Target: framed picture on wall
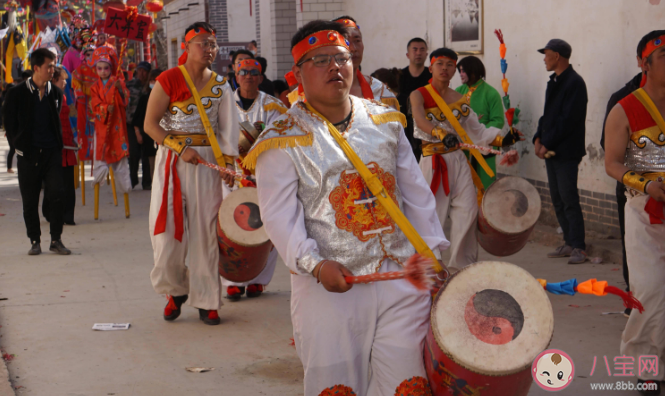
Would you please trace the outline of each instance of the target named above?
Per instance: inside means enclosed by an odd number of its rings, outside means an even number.
[[[444,38],[445,46],[454,50],[460,54],[483,54],[483,27],[484,21],[483,12],[484,0],[444,0]]]

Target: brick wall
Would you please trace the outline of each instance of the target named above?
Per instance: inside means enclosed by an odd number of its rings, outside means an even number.
[[[296,31],[296,9],[299,8],[294,0],[271,0],[270,7],[272,49],[272,59],[269,60],[269,67],[276,71],[277,78],[283,79],[284,74],[291,70],[293,64],[293,60],[290,51],[292,37]]]
[[[618,208],[615,194],[605,194],[583,189],[578,189],[582,209],[585,223],[585,231],[592,231],[602,235],[619,238],[620,234],[618,214]],[[558,227],[559,226],[556,217],[550,194],[549,183],[530,179],[525,179],[535,186],[539,193],[542,203],[541,216],[539,221],[545,224]],[[499,173],[498,177],[507,176]]]
[[[297,27],[299,28],[310,21],[319,19],[328,20],[343,15],[344,0],[302,0],[302,10],[301,12],[300,2],[296,8],[296,15]]]
[[[255,23],[256,35],[255,35],[257,43],[257,54],[261,56],[261,37],[260,14],[260,0],[254,0],[254,7]]]
[[[227,0],[207,0],[208,18],[208,22],[217,30],[217,43],[229,42],[228,24]]]

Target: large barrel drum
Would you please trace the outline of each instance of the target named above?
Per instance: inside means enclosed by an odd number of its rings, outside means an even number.
[[[217,230],[220,253],[219,264],[219,272],[222,277],[233,282],[247,282],[257,277],[265,267],[272,245],[268,237],[261,220],[256,189],[252,187],[245,187],[234,191],[224,198],[218,214]]]
[[[512,264],[501,262],[480,262],[469,266],[454,275],[439,292],[433,302],[430,327],[426,340],[424,353],[425,365],[433,395],[526,396],[532,383],[531,366],[534,359],[548,346],[553,334],[553,313],[549,299],[540,283],[525,270]]]
[[[525,246],[541,212],[541,201],[537,189],[522,177],[507,176],[498,180],[491,185],[484,194],[478,217],[478,232],[477,236],[480,246],[492,255],[503,257],[517,253]]]

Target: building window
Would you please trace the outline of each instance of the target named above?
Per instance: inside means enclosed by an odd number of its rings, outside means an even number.
[[[171,54],[170,67],[176,67],[178,64],[179,53],[178,48],[178,42],[177,38],[173,38],[171,41]]]

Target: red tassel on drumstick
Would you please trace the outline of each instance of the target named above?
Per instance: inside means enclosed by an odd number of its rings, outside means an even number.
[[[390,280],[405,279],[418,289],[425,291],[429,291],[433,283],[432,277],[433,275],[433,259],[419,254],[415,254],[406,261],[404,266],[404,270],[398,271],[357,276],[346,276],[345,281],[350,284],[367,283]]]

